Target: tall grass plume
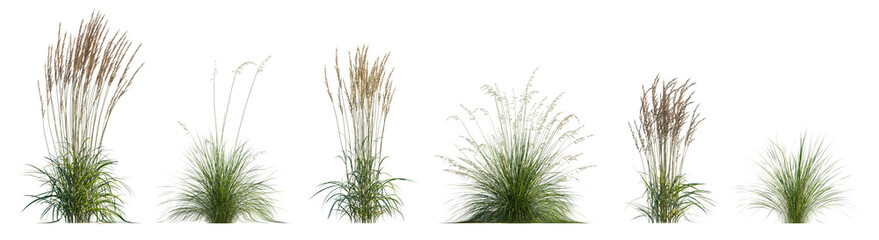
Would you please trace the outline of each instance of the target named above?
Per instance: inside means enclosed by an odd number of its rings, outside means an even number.
[[[134,63],[134,58],[140,47],[129,41],[126,32],[111,31],[103,14],[94,11],[89,21],[82,20],[78,32],[62,34],[59,23],[57,43],[49,46],[44,79],[39,88],[44,137],[48,154],[45,158],[47,162],[44,167],[31,166],[34,170],[29,174],[41,181],[42,192],[29,196],[34,198],[24,209],[36,204],[45,206],[40,218],[53,222],[63,221],[68,223],[109,222],[126,221],[122,209],[124,202],[121,197],[122,192],[131,190],[112,172],[117,161],[110,158],[103,144],[104,137],[113,111],[143,65]]]
[[[637,149],[640,154],[642,166],[641,176],[645,189],[643,195],[646,199],[646,204],[634,204],[637,211],[651,223],[675,223],[683,219],[689,219],[690,212],[695,209],[707,212],[706,206],[713,203],[705,194],[710,192],[699,188],[704,184],[688,182],[683,169],[688,149],[693,140],[698,125],[704,120],[698,112],[698,105],[693,106],[691,87],[695,84],[688,80],[682,83],[675,79],[661,82],[658,74],[650,88],[642,88],[641,106],[639,117],[629,125]]]
[[[402,202],[397,194],[396,182],[408,179],[392,177],[384,171],[383,164],[388,157],[382,153],[384,135],[388,115],[395,90],[391,77],[394,69],[387,70],[388,53],[370,63],[368,56],[368,46],[358,47],[353,56],[349,53],[349,63],[347,79],[342,75],[336,50],[335,69],[337,79],[335,88],[331,87],[325,69],[325,85],[334,111],[341,152],[337,157],[344,163],[345,174],[342,180],[330,181],[320,184],[320,189],[315,195],[326,193],[324,204],[330,203],[329,217],[334,213],[341,217],[347,217],[349,221],[357,223],[375,223],[380,217],[402,215]]]

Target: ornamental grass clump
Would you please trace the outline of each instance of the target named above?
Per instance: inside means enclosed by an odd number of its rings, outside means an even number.
[[[683,168],[688,148],[694,139],[694,134],[699,124],[704,120],[698,112],[698,105],[694,106],[691,99],[694,92],[689,89],[695,84],[688,80],[681,84],[675,79],[660,82],[658,74],[651,87],[642,89],[640,116],[629,125],[636,147],[640,154],[642,166],[641,176],[645,189],[643,195],[646,199],[646,204],[634,204],[641,217],[645,217],[652,223],[675,223],[683,219],[689,219],[690,210],[697,209],[707,213],[706,204],[713,204],[705,195],[708,191],[699,188],[703,183],[692,183],[687,180]]]
[[[264,175],[265,170],[254,162],[260,152],[255,151],[246,141],[241,141],[239,137],[247,107],[258,75],[263,69],[269,57],[258,65],[253,62],[242,63],[234,72],[226,104],[221,116],[217,114],[216,93],[216,68],[212,82],[214,128],[207,137],[192,133],[182,124],[183,128],[192,138],[192,146],[185,156],[190,167],[182,180],[182,186],[172,193],[173,197],[164,203],[172,205],[166,216],[171,220],[196,221],[205,221],[209,223],[232,223],[240,221],[264,221],[275,222],[275,201],[271,196],[276,192],[269,183],[270,178]],[[241,111],[238,127],[234,136],[225,136],[229,110],[233,96],[233,91],[239,76],[243,71],[252,66],[257,66]]]
[[[788,223],[807,223],[813,220],[826,209],[839,206],[846,200],[841,196],[844,192],[839,182],[843,177],[837,163],[827,151],[829,147],[824,144],[823,138],[811,138],[802,133],[796,148],[789,150],[784,146],[772,141],[766,150],[759,165],[762,171],[759,184],[749,190],[756,197],[749,204],[752,208],[768,210],[778,215],[781,221]]]
[[[389,53],[370,63],[367,57],[368,46],[358,47],[353,57],[349,52],[348,80],[345,80],[340,70],[337,49],[335,69],[337,77],[337,89],[331,88],[325,71],[325,82],[332,107],[333,105],[339,140],[342,151],[337,157],[344,163],[345,173],[343,180],[322,183],[316,195],[326,192],[324,204],[331,203],[328,218],[335,212],[340,218],[346,217],[353,223],[373,223],[384,216],[402,215],[401,208],[402,202],[397,194],[396,181],[408,181],[403,178],[395,178],[383,171],[383,164],[387,157],[382,152],[384,133],[391,102],[395,90],[391,78],[393,71],[386,68]]]
[[[42,167],[30,165],[34,170],[31,175],[39,180],[45,191],[29,196],[34,198],[24,209],[36,204],[46,206],[40,217],[52,222],[64,221],[70,223],[105,222],[125,221],[122,209],[123,201],[120,194],[129,189],[112,171],[117,161],[110,158],[103,144],[104,136],[113,110],[130,85],[143,64],[132,64],[140,45],[135,46],[129,41],[125,32],[111,32],[103,15],[98,12],[93,12],[88,22],[81,22],[78,32],[61,34],[61,27],[59,23],[58,40],[54,46],[49,46],[45,72],[45,80],[39,87],[44,136],[48,153],[46,166]]]
[[[571,166],[581,154],[569,154],[568,148],[583,141],[587,137],[580,134],[583,127],[576,116],[555,110],[562,94],[553,99],[536,97],[538,92],[532,89],[533,73],[521,95],[500,92],[497,86],[486,85],[481,88],[494,102],[493,114],[486,108],[471,109],[461,105],[466,115],[449,117],[461,124],[464,130],[463,147],[458,147],[459,155],[455,157],[438,156],[451,164],[447,171],[464,178],[465,182],[459,186],[463,189],[455,214],[456,221],[467,223],[550,223],[573,222],[574,196],[567,184],[574,180],[577,172],[589,166],[577,167]]]

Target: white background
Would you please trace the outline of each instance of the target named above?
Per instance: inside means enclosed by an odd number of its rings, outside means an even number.
[[[134,193],[128,196],[124,211],[130,220],[146,224],[111,227],[112,231],[200,235],[186,230],[200,229],[223,236],[254,236],[233,230],[242,229],[266,236],[312,234],[367,232],[397,236],[457,236],[505,234],[516,236],[590,236],[592,232],[606,236],[649,236],[651,232],[694,231],[698,233],[785,234],[774,229],[817,233],[811,237],[866,231],[865,226],[876,223],[877,208],[876,114],[879,43],[877,6],[864,2],[835,1],[825,3],[738,1],[733,3],[679,2],[493,2],[443,1],[438,3],[330,1],[315,3],[288,3],[243,1],[231,3],[182,3],[178,1],[37,2],[19,1],[0,7],[0,140],[1,224],[17,229],[12,234],[57,229],[84,233],[100,227],[38,226],[40,206],[21,212],[30,199],[24,195],[39,192],[38,182],[27,175],[27,164],[43,165],[46,152],[42,134],[37,85],[42,79],[47,47],[56,41],[59,21],[63,31],[73,31],[96,8],[105,14],[112,29],[127,30],[131,40],[144,44],[136,59],[146,63],[114,112],[104,143],[118,163],[115,173],[123,177]],[[578,164],[598,166],[583,172],[574,190],[579,196],[576,219],[598,225],[532,226],[525,227],[441,225],[451,217],[457,177],[442,171],[447,165],[434,155],[453,155],[460,128],[446,117],[460,113],[458,105],[490,106],[480,86],[497,83],[503,90],[522,89],[533,70],[539,67],[534,86],[546,97],[565,92],[560,110],[576,113],[593,137],[569,150],[585,153]],[[164,192],[171,189],[185,166],[183,155],[190,143],[178,121],[204,134],[212,124],[209,79],[216,60],[221,81],[229,82],[232,70],[242,61],[258,61],[272,55],[254,90],[242,135],[264,153],[256,161],[273,172],[281,220],[291,224],[226,228],[187,224],[152,224],[162,220]],[[396,68],[393,79],[397,88],[385,135],[386,172],[416,181],[400,184],[405,218],[385,219],[386,226],[352,226],[328,214],[319,197],[311,198],[319,183],[343,177],[335,126],[323,79],[323,66],[332,67],[336,47],[343,53],[369,43],[371,57],[391,51],[390,65]],[[697,214],[693,221],[704,224],[677,226],[646,226],[627,205],[643,192],[636,172],[640,164],[627,124],[637,116],[641,85],[650,83],[658,73],[664,78],[694,79],[695,99],[706,119],[697,132],[684,169],[692,181],[704,182],[716,204],[708,215]],[[738,189],[756,181],[754,163],[772,138],[792,145],[803,130],[824,135],[847,174],[848,206],[824,213],[819,219],[833,227],[766,226],[757,224],[778,222],[774,216],[746,209],[743,203],[749,196]]]

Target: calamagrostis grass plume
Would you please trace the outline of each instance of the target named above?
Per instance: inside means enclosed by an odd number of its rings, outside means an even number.
[[[52,222],[64,221],[69,223],[108,222],[124,221],[120,192],[128,189],[120,179],[112,173],[112,168],[117,162],[109,158],[102,143],[112,113],[118,102],[128,89],[143,64],[132,64],[140,45],[135,46],[129,41],[125,32],[111,32],[103,15],[98,12],[93,12],[89,21],[82,20],[77,33],[62,33],[59,25],[57,42],[48,48],[44,82],[38,85],[40,97],[44,136],[48,154],[46,167],[31,166],[34,170],[30,175],[38,179],[46,190],[30,196],[34,198],[24,209],[34,204],[45,205],[41,217]]]
[[[341,217],[347,217],[351,222],[362,223],[375,223],[380,217],[401,214],[402,202],[397,194],[396,181],[409,181],[403,178],[395,178],[383,171],[383,164],[387,157],[382,152],[385,126],[395,90],[391,78],[394,69],[387,70],[386,66],[389,55],[388,53],[370,63],[368,57],[368,46],[358,47],[353,57],[349,52],[349,67],[346,81],[340,71],[337,49],[334,69],[337,76],[335,95],[325,71],[325,82],[330,101],[334,109],[339,141],[342,151],[338,158],[342,160],[345,168],[345,177],[341,180],[322,183],[316,195],[326,192],[324,203],[331,203],[328,217],[335,213]]]
[[[698,126],[703,120],[698,111],[698,105],[693,106],[691,87],[695,84],[688,80],[681,84],[675,79],[661,82],[658,74],[651,87],[642,89],[640,116],[629,125],[636,147],[640,154],[643,169],[640,173],[645,188],[644,195],[648,203],[633,205],[640,213],[639,217],[645,217],[652,223],[675,223],[682,219],[688,219],[690,210],[696,208],[706,213],[706,204],[713,204],[705,195],[708,191],[698,188],[704,184],[687,182],[683,168],[688,148],[694,139],[694,134]]]

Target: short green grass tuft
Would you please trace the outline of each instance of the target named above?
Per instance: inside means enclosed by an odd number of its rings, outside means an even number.
[[[772,141],[765,151],[761,162],[759,162],[762,173],[759,184],[750,190],[756,197],[748,204],[754,209],[765,209],[777,214],[784,223],[805,223],[815,220],[816,216],[829,208],[841,205],[846,199],[842,197],[844,190],[840,187],[839,182],[843,177],[837,163],[827,151],[829,147],[824,144],[823,138],[811,138],[806,134],[802,134],[796,149],[789,150],[784,146]]]
[[[128,189],[120,179],[112,174],[112,167],[116,162],[108,158],[103,152],[102,148],[93,148],[83,144],[76,145],[68,144],[68,149],[61,150],[61,155],[46,158],[48,166],[44,168],[33,167],[35,171],[32,175],[40,179],[42,186],[50,188],[44,192],[36,195],[28,195],[35,199],[24,208],[36,203],[47,205],[42,214],[43,218],[49,216],[50,222],[57,222],[62,220],[69,223],[106,222],[125,221],[121,208],[123,202],[118,193]]]

